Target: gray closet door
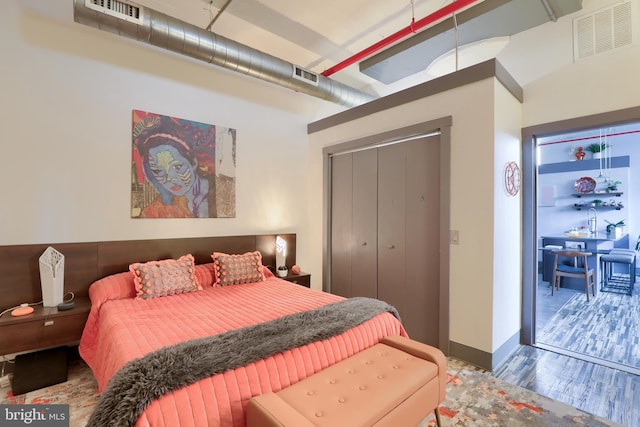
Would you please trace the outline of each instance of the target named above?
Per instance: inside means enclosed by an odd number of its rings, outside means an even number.
[[[440,253],[439,249],[440,221],[440,190],[439,137],[432,137],[407,143],[406,184],[406,256],[405,261],[407,297],[405,301],[403,319],[408,332],[414,339],[437,347],[439,343],[439,307]]]
[[[377,154],[375,149],[336,156],[332,160],[332,191],[331,195],[332,209],[331,230],[332,248],[331,277],[331,292],[346,297],[356,296],[377,297]]]
[[[331,292],[345,297],[362,296],[377,298],[393,305],[399,310],[404,325],[411,338],[438,347],[439,315],[439,239],[440,193],[439,137],[430,137],[409,142],[332,157],[331,220]]]
[[[352,207],[353,202],[352,179],[352,155],[348,154],[332,157],[331,174],[332,178],[331,197],[331,292],[345,297],[352,297],[351,273]]]
[[[400,313],[404,325],[411,338],[438,347],[439,329],[439,260],[440,196],[439,137],[430,137],[378,149],[378,234],[379,238],[378,269],[378,298],[395,306]]]
[[[352,234],[352,295],[377,298],[377,206],[378,202],[377,185],[377,150],[367,150],[353,153],[353,175]]]
[[[405,275],[405,224],[406,202],[406,142],[378,149],[378,294],[378,298],[396,307],[403,318],[404,317],[407,293]]]

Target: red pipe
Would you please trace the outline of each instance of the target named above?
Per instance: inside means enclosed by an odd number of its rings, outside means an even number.
[[[365,49],[346,59],[321,73],[323,76],[327,77],[363,59],[377,51],[401,39],[450,14],[452,14],[478,1],[479,0],[455,0],[450,4],[445,6],[417,21],[412,20],[410,25],[385,38]]]
[[[611,137],[630,134],[636,133],[640,133],[640,130],[632,130],[630,131],[624,131],[615,133],[599,135],[569,139],[557,141],[542,143],[538,144],[539,146],[559,144],[564,143],[580,141],[599,138],[606,137]]]

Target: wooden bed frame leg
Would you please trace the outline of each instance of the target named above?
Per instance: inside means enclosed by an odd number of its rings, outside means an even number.
[[[436,424],[438,427],[442,427],[441,420],[440,421],[439,407],[436,407],[434,411],[436,420]]]

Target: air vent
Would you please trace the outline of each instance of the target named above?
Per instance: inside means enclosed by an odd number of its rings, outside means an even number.
[[[91,9],[131,22],[142,24],[142,7],[133,3],[114,0],[85,0],[85,6]]]
[[[309,71],[297,66],[294,66],[294,70],[293,77],[296,79],[306,82],[315,86],[318,86],[319,77],[315,72]]]
[[[632,30],[632,9],[630,0],[620,4],[577,18],[573,21],[574,43],[574,61],[605,52],[631,44],[633,39]]]

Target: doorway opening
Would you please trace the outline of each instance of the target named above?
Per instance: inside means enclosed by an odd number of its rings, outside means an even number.
[[[640,354],[637,343],[637,331],[640,327],[640,288],[637,270],[623,264],[602,264],[611,251],[625,250],[634,255],[635,267],[640,265],[635,247],[640,230],[640,184],[640,173],[629,167],[633,159],[640,160],[640,108],[624,110],[523,129],[524,260],[523,265],[523,343],[635,374],[640,374]],[[594,269],[596,296],[586,300],[584,279],[562,279],[560,289],[551,294],[556,250],[568,248],[588,253],[587,262],[588,270]],[[614,272],[622,276],[626,271],[626,287],[612,290],[601,282],[606,276],[603,267],[614,265]],[[587,149],[593,143],[610,151],[600,159]],[[559,258],[561,264],[582,268],[582,264],[572,264]]]

